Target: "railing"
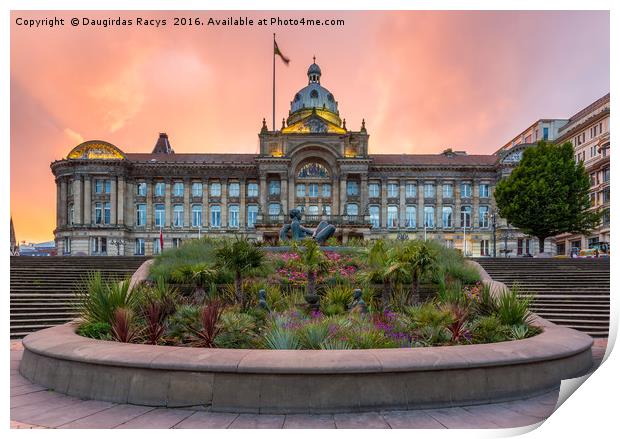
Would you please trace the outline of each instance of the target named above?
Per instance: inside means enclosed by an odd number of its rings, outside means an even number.
[[[307,225],[315,225],[322,221],[325,221],[336,226],[341,225],[370,225],[370,221],[369,218],[363,215],[302,215],[302,224]],[[256,221],[256,225],[281,225],[289,221],[288,218],[283,215],[263,215],[261,218],[260,214]]]

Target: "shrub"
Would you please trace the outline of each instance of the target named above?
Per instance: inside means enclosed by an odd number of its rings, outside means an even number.
[[[147,343],[150,344],[156,345],[164,333],[165,329],[163,307],[158,301],[150,301],[143,307],[143,314],[146,321],[145,334]]]
[[[441,303],[448,304],[452,304],[461,306],[465,306],[467,303],[467,298],[463,290],[462,286],[460,282],[456,281],[457,282],[447,282],[439,286],[437,294],[437,300]]]
[[[498,306],[496,297],[491,293],[491,289],[489,285],[485,284],[480,288],[480,293],[477,299],[474,303],[474,313],[480,316],[487,316],[497,314]]]
[[[525,325],[514,325],[510,327],[510,338],[511,338],[515,340],[519,340],[523,339],[527,337],[529,332],[529,327]]]
[[[138,331],[134,324],[134,315],[131,309],[123,307],[119,307],[114,310],[112,321],[111,330],[112,338],[117,341],[124,343],[131,343],[138,337]]]
[[[219,320],[223,310],[222,304],[218,301],[214,301],[209,304],[204,306],[200,310],[200,322],[201,326],[199,328],[192,325],[188,326],[188,328],[199,341],[202,346],[210,348],[214,347],[214,340],[220,331],[220,327],[218,326]]]
[[[507,339],[506,328],[499,319],[499,318],[493,315],[479,318],[473,324],[473,340],[480,343],[489,343],[505,341]]]
[[[307,324],[298,330],[298,336],[300,343],[300,347],[303,349],[320,349],[322,344],[327,340],[330,334],[328,325],[323,322],[315,322]]]
[[[418,333],[421,339],[421,344],[429,346],[440,344],[444,344],[450,341],[452,337],[450,332],[445,326],[435,325],[428,325],[421,327]]]
[[[104,281],[100,272],[93,272],[88,275],[84,281],[77,294],[79,301],[79,311],[83,320],[89,323],[107,323],[112,324],[115,310],[122,307],[127,309],[134,310],[140,301],[140,289],[130,290],[129,285],[130,283],[129,278],[120,282],[112,281],[108,282]]]
[[[371,327],[370,329],[348,331],[346,338],[346,342],[354,349],[368,349],[391,348],[398,347],[398,343],[384,334],[384,332]]]
[[[273,325],[264,333],[263,344],[267,349],[286,350],[292,350],[299,349],[300,345],[298,337],[293,330],[282,327],[278,325]]]
[[[323,296],[321,299],[321,303],[326,305],[333,304],[341,305],[345,310],[353,300],[353,288],[349,285],[340,283],[336,285],[326,288]]]
[[[348,350],[352,349],[351,345],[345,340],[330,338],[320,344],[320,349],[325,350]]]
[[[517,325],[528,325],[532,322],[532,317],[529,310],[530,299],[525,297],[520,297],[520,287],[516,284],[509,290],[502,293],[497,299],[497,315],[501,323],[508,326]]]
[[[190,327],[198,327],[200,320],[200,307],[193,305],[180,305],[172,316],[170,316],[168,323],[168,336],[178,339],[183,343],[187,337],[188,329]]]
[[[411,306],[405,309],[406,314],[408,315],[414,328],[431,327],[446,327],[451,322],[452,318],[450,311],[445,309],[440,309],[432,302],[428,302],[421,305],[415,306]]]
[[[205,237],[205,238],[184,241],[180,247],[165,249],[161,254],[156,257],[153,264],[150,269],[149,278],[156,279],[161,277],[168,281],[172,280],[172,272],[182,266],[204,263],[212,265],[216,262],[215,251],[219,240]],[[223,283],[230,282],[232,279],[229,273],[220,271],[216,283]]]
[[[346,309],[342,304],[338,303],[328,303],[326,304],[321,304],[320,308],[323,313],[327,316],[334,316],[346,313]]]
[[[256,337],[256,320],[253,316],[246,313],[242,313],[227,311],[222,314],[220,320],[221,330],[215,338],[215,346],[223,348],[250,348],[254,347],[254,340]]]
[[[98,322],[94,323],[85,323],[79,326],[77,331],[78,335],[95,339],[107,340],[111,340],[111,324],[104,322]]]
[[[451,314],[452,319],[447,328],[451,335],[451,341],[454,343],[458,343],[464,340],[470,340],[471,336],[467,325],[469,314],[469,310],[464,305],[455,303],[449,303],[444,305],[445,309]]]

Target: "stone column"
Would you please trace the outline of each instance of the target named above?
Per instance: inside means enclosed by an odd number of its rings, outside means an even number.
[[[346,208],[347,192],[346,194],[347,182],[348,174],[344,173],[343,173],[340,178],[340,211],[342,215],[346,215]]]
[[[367,173],[362,173],[360,181],[360,214],[365,216],[368,203],[368,177]]]
[[[281,186],[281,197],[282,209],[285,215],[287,215],[289,210],[288,205],[288,192],[289,190],[288,185],[288,181],[285,174],[281,174],[280,178]],[[293,186],[290,190],[294,190]]]
[[[202,206],[203,210],[202,227],[208,227],[210,218],[209,217],[209,182],[208,177],[207,179],[203,179],[202,184],[203,184],[202,191]]]
[[[191,227],[191,214],[190,191],[191,181],[188,177],[183,180],[184,196],[183,194],[184,216],[183,223],[184,221],[184,227]]]
[[[478,229],[479,225],[479,181],[475,180],[472,186],[472,197],[473,201],[472,208],[472,228]]]
[[[110,222],[113,226],[117,224],[117,187],[116,176],[112,176],[111,180],[110,189]],[[147,191],[149,190],[147,186]]]
[[[402,179],[399,182],[399,220],[398,220],[400,228],[404,228],[406,224],[405,225],[406,219],[406,180]]]
[[[296,190],[295,185],[295,176],[294,172],[291,171],[289,176],[288,177],[288,188],[287,186],[288,194],[288,208],[289,210],[295,208],[295,194]],[[285,211],[286,219],[288,218],[288,211]]]
[[[340,202],[340,182],[338,174],[335,173],[332,179],[332,193],[331,197],[332,203],[332,216],[337,216],[341,213]]]
[[[436,182],[436,195],[435,218],[435,223],[436,229],[444,228],[443,227],[442,203],[443,199],[443,182],[440,178]]]
[[[417,228],[424,230],[424,181],[420,179],[417,183],[418,196],[417,211]]]
[[[123,176],[118,176],[117,189],[117,225],[124,225],[124,220],[125,212],[124,214],[125,205],[124,201],[125,197],[125,182]]]
[[[61,214],[62,210],[61,195],[61,184],[59,179],[56,179],[56,188],[57,192],[56,207],[56,229],[60,228],[62,219]]]
[[[172,207],[171,202],[171,181],[168,177],[164,180],[165,188],[164,200],[165,208],[165,227],[171,227]]]
[[[88,225],[92,225],[92,199],[91,178],[89,175],[84,175],[84,192],[83,196],[84,200],[84,210],[83,212],[84,224]]]
[[[220,180],[221,182],[221,228],[228,228],[228,196],[227,179],[225,178]]]
[[[381,180],[381,214],[380,223],[382,228],[387,228],[387,178],[383,177]]]
[[[126,197],[126,213],[125,224],[126,224],[132,227],[135,225],[135,187],[134,180],[127,180],[126,185],[126,189],[125,193]]]
[[[78,225],[83,224],[83,218],[82,211],[83,201],[82,180],[80,175],[75,175],[73,182],[73,193],[74,219],[74,223]]]
[[[247,225],[246,222],[246,180],[244,176],[239,179],[239,230],[245,230]]]
[[[259,187],[260,207],[260,211],[266,218],[268,214],[267,203],[267,177],[265,173],[261,173],[259,180]]]
[[[461,214],[460,209],[461,209],[460,182],[455,180],[454,185],[454,203],[453,224],[455,229],[462,228],[461,218]]]
[[[68,210],[67,201],[67,182],[64,177],[60,179],[60,220],[58,225],[61,226],[67,225],[67,208]]]

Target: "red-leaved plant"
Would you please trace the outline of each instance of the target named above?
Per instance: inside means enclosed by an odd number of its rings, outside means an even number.
[[[113,319],[111,327],[112,336],[114,340],[125,343],[129,343],[136,339],[138,334],[137,330],[133,325],[133,320],[134,316],[132,310],[122,307],[118,307],[113,314]]]
[[[220,330],[218,323],[223,310],[222,302],[214,301],[207,305],[206,305],[201,308],[200,317],[201,328],[196,328],[190,325],[189,328],[194,335],[198,338],[202,346],[210,348],[214,347],[214,341]]]
[[[146,340],[148,344],[156,345],[163,335],[165,330],[164,319],[164,310],[162,304],[156,301],[149,301],[144,307],[143,312],[146,322]]]
[[[455,304],[446,305],[452,316],[452,321],[448,324],[447,328],[451,334],[453,343],[458,343],[465,339],[469,339],[470,335],[468,330],[466,326],[467,320],[469,316],[469,310],[465,307]]]

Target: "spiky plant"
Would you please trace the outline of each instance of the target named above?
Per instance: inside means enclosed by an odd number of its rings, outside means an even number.
[[[404,246],[403,251],[399,253],[399,260],[406,265],[410,272],[411,276],[411,301],[415,304],[420,302],[419,290],[421,278],[425,276],[437,263],[437,257],[431,246],[424,242],[418,241],[411,241]]]
[[[316,295],[316,280],[317,276],[327,271],[329,267],[329,262],[327,258],[316,241],[309,239],[303,240],[303,248],[298,248],[297,251],[300,257],[300,261],[304,268],[307,274],[307,282],[306,295],[311,296]]]
[[[189,329],[199,341],[200,345],[209,348],[214,347],[214,342],[221,329],[219,325],[218,325],[223,309],[222,303],[218,301],[214,301],[209,304],[202,307],[200,311],[200,322],[201,326],[198,328],[192,325],[189,326]]]
[[[138,329],[133,325],[134,314],[131,309],[124,307],[119,307],[114,310],[111,327],[112,336],[114,340],[124,343],[131,343],[136,339],[139,333]]]
[[[156,345],[163,335],[166,328],[164,321],[165,319],[163,307],[160,301],[147,301],[143,308],[143,314],[146,321],[145,334],[147,343],[150,344]]]
[[[300,345],[299,340],[294,331],[278,325],[273,325],[264,333],[263,344],[267,349],[284,350],[292,350],[299,349]]]

